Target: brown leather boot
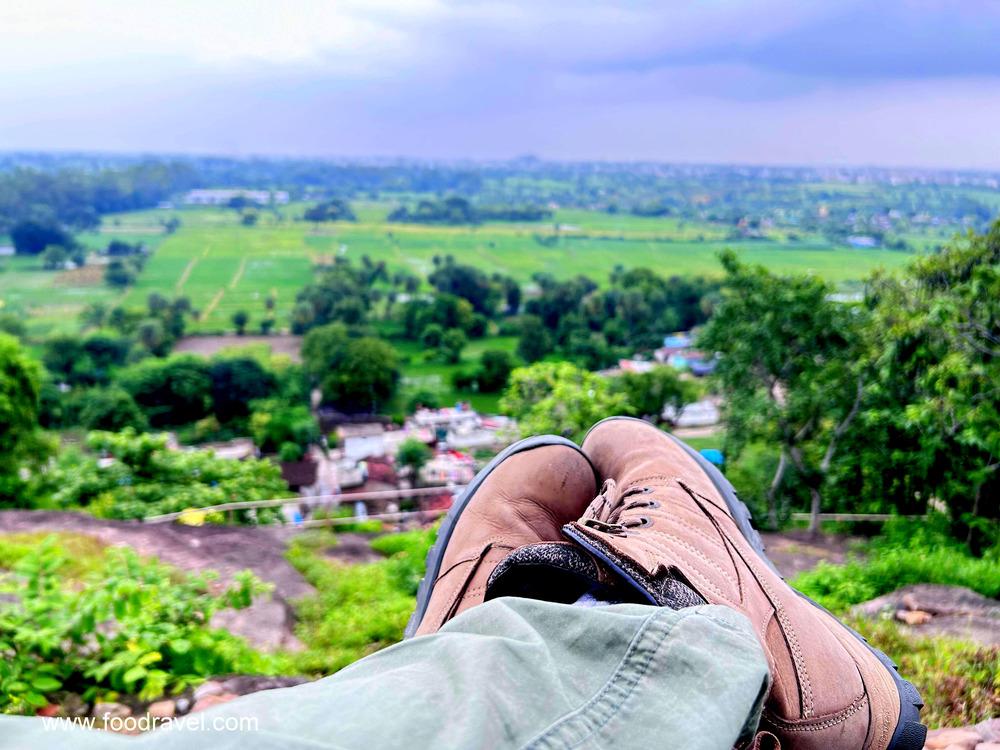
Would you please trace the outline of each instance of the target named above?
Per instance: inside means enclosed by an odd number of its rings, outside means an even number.
[[[418,589],[416,609],[406,629],[406,637],[434,632],[463,610],[483,602],[488,580],[498,564],[514,550],[524,545],[546,542],[559,542],[563,525],[579,517],[598,490],[596,472],[577,444],[558,436],[536,436],[516,443],[497,455],[474,479],[446,516],[427,558],[426,573]]]
[[[594,425],[582,446],[601,476],[610,480],[580,520],[564,527],[564,533],[623,577],[652,603],[661,604],[673,581],[698,593],[706,602],[731,606],[750,618],[766,653],[773,681],[760,728],[776,734],[785,750],[921,750],[926,731],[919,721],[920,696],[912,685],[900,678],[891,660],[823,609],[789,588],[767,559],[759,536],[750,524],[750,514],[722,474],[693,449],[647,423],[627,418],[611,418]]]

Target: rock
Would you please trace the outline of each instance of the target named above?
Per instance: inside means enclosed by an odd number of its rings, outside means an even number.
[[[222,680],[223,692],[230,693],[240,696],[262,691],[290,687],[310,681],[303,677],[283,677],[256,675],[239,675]]]
[[[218,695],[224,692],[223,686],[220,682],[213,680],[209,680],[196,687],[193,692],[193,698],[196,703],[203,698],[212,695]]]
[[[131,708],[121,703],[107,702],[100,702],[95,704],[91,715],[106,721],[113,718],[124,718],[130,716],[132,712]]]
[[[61,707],[57,704],[51,703],[37,709],[36,714],[37,716],[48,717],[53,717],[58,716],[61,712]]]
[[[1000,718],[994,718],[985,720],[974,726],[973,729],[978,732],[984,741],[989,742],[1000,742]]]
[[[191,708],[192,703],[190,699],[186,697],[179,697],[175,702],[175,707],[177,713],[182,715],[187,713]]]
[[[1000,646],[1000,602],[981,595],[967,588],[932,584],[918,584],[902,588],[892,593],[853,607],[852,614],[875,619],[886,615],[895,616],[921,636],[932,636],[943,635],[971,641],[986,646]],[[929,618],[917,613],[926,613]]]
[[[929,731],[924,745],[927,750],[974,750],[976,744],[981,743],[982,738],[978,732],[965,728],[958,729],[941,729]]]
[[[174,716],[176,712],[176,707],[174,701],[170,700],[162,700],[150,704],[147,709],[147,713],[152,716],[159,718],[170,718]]]
[[[975,745],[975,750],[1000,750],[1000,743],[994,742],[983,742]]]
[[[196,701],[190,713],[196,713],[214,706],[226,703],[238,697],[230,693],[224,693],[222,694],[216,694],[208,695]]]
[[[82,717],[87,715],[89,707],[77,693],[67,693],[60,701],[63,717]]]
[[[898,610],[895,614],[896,619],[901,621],[911,626],[924,624],[930,621],[933,615],[921,610]]]

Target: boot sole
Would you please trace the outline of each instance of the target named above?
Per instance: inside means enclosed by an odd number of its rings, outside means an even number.
[[[924,705],[916,688],[899,675],[897,666],[885,653],[869,644],[858,632],[844,624],[824,607],[796,590],[797,594],[814,606],[828,614],[864,644],[886,669],[894,681],[900,700],[900,716],[887,750],[923,750],[927,729],[920,721],[919,711]],[[743,536],[761,559],[780,576],[774,565],[767,557],[762,539],[751,523],[751,512],[739,498],[735,489],[718,468],[697,451],[672,434],[664,432],[648,422],[630,417],[618,416],[604,419],[589,429],[588,434],[604,422],[615,420],[624,420],[638,422],[656,429],[663,435],[677,444],[695,460],[719,492]]]
[[[475,477],[445,515],[436,539],[426,556],[425,573],[418,586],[416,607],[408,622],[404,632],[404,639],[413,638],[425,615],[434,585],[439,575],[444,554],[459,517],[468,505],[475,493],[490,474],[504,461],[513,456],[536,448],[548,446],[562,446],[574,449],[593,467],[590,461],[577,444],[563,437],[552,435],[541,435],[523,439],[509,446],[494,457]],[[599,486],[599,479],[594,469],[595,484]]]

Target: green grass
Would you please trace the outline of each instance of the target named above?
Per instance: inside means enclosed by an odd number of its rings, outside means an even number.
[[[329,674],[371,653],[401,640],[406,623],[415,606],[415,594],[423,569],[425,556],[434,538],[435,530],[423,530],[385,536],[374,541],[371,546],[387,555],[387,559],[370,564],[344,565],[329,560],[322,553],[334,536],[328,532],[301,537],[292,543],[287,554],[288,559],[316,589],[316,593],[296,603],[297,634],[306,647],[304,651],[290,656],[295,669],[308,674]]]
[[[358,222],[317,225],[294,220],[302,212],[302,205],[283,206],[279,212],[262,211],[256,227],[242,227],[235,211],[219,208],[138,211],[106,217],[100,231],[82,234],[79,241],[91,248],[102,248],[113,238],[144,242],[156,251],[133,288],[124,294],[106,287],[99,279],[84,285],[66,284],[66,277],[42,268],[35,258],[0,258],[0,301],[6,308],[22,310],[31,316],[33,333],[73,329],[75,315],[88,303],[121,301],[138,305],[153,291],[170,297],[185,294],[204,315],[192,327],[193,331],[224,332],[232,328],[230,317],[239,308],[248,311],[253,329],[264,314],[264,299],[270,294],[276,295],[278,327],[286,327],[297,291],[313,278],[313,263],[339,253],[357,260],[363,255],[424,276],[431,270],[434,255],[453,254],[459,261],[511,275],[526,284],[538,271],[566,277],[582,272],[603,283],[615,265],[648,266],[664,274],[720,274],[717,253],[730,246],[747,261],[761,263],[779,272],[813,272],[839,284],[857,280],[876,267],[896,268],[908,260],[907,253],[834,247],[815,236],[788,243],[782,230],[770,230],[767,240],[727,242],[728,227],[706,223],[575,210],[559,210],[552,221],[533,223],[491,223],[473,227],[453,227],[387,224],[384,217],[394,201],[357,204]],[[178,215],[183,223],[174,235],[163,235],[160,221]],[[558,225],[559,240],[553,247],[540,244],[535,235],[552,235]]]
[[[497,413],[500,393],[474,393],[456,390],[452,384],[452,377],[456,372],[475,369],[484,351],[491,349],[505,350],[514,353],[518,338],[494,336],[472,341],[463,349],[461,361],[456,364],[447,364],[434,359],[426,360],[424,348],[418,342],[402,341],[392,341],[404,362],[402,368],[403,373],[402,388],[404,394],[424,390],[437,393],[443,405],[452,405],[459,401],[469,401],[475,410],[485,413]]]

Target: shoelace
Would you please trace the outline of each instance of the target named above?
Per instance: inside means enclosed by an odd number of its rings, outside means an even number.
[[[627,511],[644,507],[654,507],[656,503],[650,500],[642,500],[627,502],[628,498],[649,493],[649,488],[633,486],[627,489],[620,488],[614,479],[606,479],[600,492],[586,509],[584,524],[599,530],[613,533],[624,529],[644,526],[649,524],[649,519],[644,517],[634,517],[620,518]]]

